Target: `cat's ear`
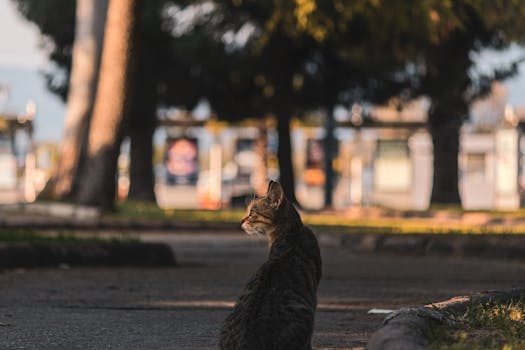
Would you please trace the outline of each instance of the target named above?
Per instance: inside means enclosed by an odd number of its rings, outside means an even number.
[[[269,184],[266,196],[269,200],[275,207],[279,207],[283,201],[284,197],[284,192],[280,184],[277,182],[271,180]]]

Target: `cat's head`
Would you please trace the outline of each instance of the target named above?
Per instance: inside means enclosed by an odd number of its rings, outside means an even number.
[[[271,244],[274,239],[273,235],[301,222],[300,221],[299,215],[291,203],[287,199],[280,184],[274,181],[270,181],[266,195],[256,199],[250,203],[246,216],[241,221],[241,226],[246,233],[250,235],[257,234],[267,236]]]

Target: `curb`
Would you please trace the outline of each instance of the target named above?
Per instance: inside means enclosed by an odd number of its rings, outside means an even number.
[[[59,219],[47,217],[48,218],[0,218],[0,228],[23,229],[35,229],[50,230],[54,229],[73,230],[127,230],[131,231],[138,230],[146,230],[167,231],[171,230],[190,231],[198,230],[224,232],[230,231],[237,231],[241,232],[240,224],[236,223],[220,223],[168,221],[151,221],[143,220],[139,221],[102,218],[100,219],[83,221],[74,219]]]
[[[521,235],[488,234],[480,235],[458,235],[420,234],[410,235],[402,234],[398,235],[392,234],[362,234],[318,233],[319,242],[323,245],[343,248],[356,253],[367,253],[400,254],[410,256],[447,256],[463,258],[465,257],[525,260],[525,236]]]
[[[424,306],[424,307],[398,309],[385,318],[382,326],[371,335],[367,347],[368,350],[419,350],[428,349],[429,343],[426,335],[431,326],[435,324],[442,324],[449,321],[444,315],[451,312],[458,313],[466,312],[468,307],[472,302],[481,303],[491,301],[505,302],[525,296],[525,289],[518,288],[507,291],[490,291],[471,296],[456,297],[446,301]]]
[[[25,229],[53,229],[76,230],[155,230],[159,231],[168,230],[181,230],[191,231],[196,230],[217,231],[221,232],[228,231],[241,231],[240,223],[218,222],[178,221],[174,219],[158,219],[154,220],[142,219],[121,219],[101,216],[98,210],[94,207],[74,205],[65,203],[32,203],[26,204],[0,205],[0,223],[0,228]],[[24,215],[10,215],[7,213],[18,213]],[[7,215],[1,215],[3,213]]]
[[[444,317],[441,312],[425,307],[420,307],[416,308],[403,308],[395,311],[385,319],[381,328],[374,332],[369,340],[367,347],[368,350],[422,350],[428,348],[428,341],[425,335],[434,323],[444,323]]]
[[[16,243],[0,244],[0,268],[24,268],[70,266],[138,266],[143,267],[158,266],[175,266],[176,262],[173,252],[168,245],[156,243],[131,243],[115,242],[101,243],[97,242],[65,243],[52,242],[48,243]]]
[[[398,254],[416,256],[440,256],[502,259],[525,260],[525,235],[507,234],[480,234],[476,235],[454,234],[378,234],[368,233],[362,234],[356,233],[350,234],[346,233],[322,232],[317,229],[317,236],[321,245],[339,247],[358,253]],[[202,232],[227,233],[235,232],[242,233],[239,223],[223,222],[198,222],[163,219],[165,220],[124,219],[101,217],[95,208],[79,206],[63,203],[31,203],[33,204],[3,205],[0,209],[37,215],[28,216],[4,215],[0,219],[0,228],[42,230],[70,230],[84,231],[96,230],[145,231]]]

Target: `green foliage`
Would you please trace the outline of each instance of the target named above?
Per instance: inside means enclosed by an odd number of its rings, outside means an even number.
[[[220,223],[226,222],[233,223],[238,223],[245,213],[245,210],[222,210],[218,211],[202,210],[187,210],[179,209],[175,210],[167,209],[162,209],[152,203],[136,201],[119,202],[115,212],[107,216],[113,218],[130,220],[134,219],[143,220],[163,220],[177,222],[200,222],[211,223],[215,222]]]
[[[25,242],[36,241],[44,239],[42,236],[37,235],[34,231],[28,230],[20,230],[6,229],[2,229],[0,232],[0,242]]]
[[[453,326],[438,326],[432,329],[431,334],[431,349],[439,350],[450,349],[459,350],[482,349],[498,349],[508,350],[525,348],[525,302],[522,300],[512,301],[505,303],[488,302],[482,303],[472,303],[468,308],[465,314],[461,315],[449,315],[449,318],[453,320]]]
[[[349,1],[339,0],[284,0],[268,1],[240,0],[208,2],[156,0],[142,3],[141,15],[143,45],[149,56],[139,68],[149,70],[157,80],[159,102],[170,105],[180,105],[191,108],[202,98],[208,98],[219,117],[233,119],[261,116],[272,112],[285,102],[298,112],[317,107],[330,108],[335,102],[352,103],[358,100],[382,101],[403,91],[406,98],[420,94],[436,95],[444,91],[463,96],[468,89],[470,97],[477,96],[476,92],[485,91],[491,80],[513,73],[516,67],[500,67],[493,75],[470,78],[467,73],[472,65],[469,55],[471,51],[489,47],[501,49],[514,40],[523,41],[525,8],[519,0],[490,1],[486,0],[426,0],[392,1],[370,0]],[[33,0],[13,0],[27,19],[37,24],[51,50],[51,58],[68,78],[71,62],[71,50],[74,34],[74,1],[64,0],[37,1]],[[55,74],[49,76],[50,88],[64,97],[67,92],[69,82]],[[181,13],[197,13],[190,24],[184,22]],[[235,41],[248,32],[243,41]],[[208,10],[198,14],[206,5]]]
[[[278,120],[279,147],[278,154],[282,182],[289,197],[294,200],[293,168],[290,156],[289,120],[292,114],[300,116],[309,110],[320,108],[330,111],[338,103],[350,105],[356,102],[383,102],[395,95],[400,104],[416,96],[427,95],[432,99],[429,122],[434,144],[434,185],[431,202],[459,202],[457,179],[457,162],[459,129],[472,99],[487,92],[492,80],[508,77],[516,72],[516,66],[500,67],[490,75],[473,76],[471,53],[489,47],[500,49],[523,37],[522,23],[525,16],[525,6],[518,0],[424,0],[389,1],[375,0],[284,0],[264,1],[250,0],[198,1],[176,0],[141,1],[137,62],[139,83],[134,96],[138,104],[149,104],[144,113],[135,106],[130,126],[139,130],[144,126],[154,128],[153,121],[155,105],[183,106],[190,109],[202,98],[208,99],[216,115],[229,121],[275,114]],[[74,27],[74,2],[62,0],[41,1],[29,0],[11,0],[16,2],[21,13],[29,20],[37,24],[49,44],[52,59],[65,74],[48,74],[48,86],[65,99],[68,87]],[[331,194],[330,167],[327,167],[326,193]],[[330,165],[330,146],[325,155]]]
[[[517,72],[517,65],[498,67],[492,72],[474,75],[472,53],[488,48],[503,49],[513,42],[524,42],[525,5],[519,0],[415,0],[397,1],[375,0],[277,0],[269,1],[247,0],[199,1],[175,0],[155,0],[142,3],[141,32],[142,53],[138,64],[141,73],[153,78],[155,87],[138,93],[155,94],[157,104],[192,108],[200,99],[207,98],[218,118],[230,121],[273,114],[277,115],[282,147],[278,153],[282,174],[293,174],[292,162],[283,155],[291,153],[286,147],[289,143],[285,136],[291,115],[300,116],[309,110],[321,108],[329,111],[337,104],[351,105],[356,102],[382,102],[396,96],[400,106],[416,96],[425,95],[432,99],[429,118],[435,153],[433,202],[459,202],[456,163],[459,129],[468,112],[469,105],[472,100],[488,92],[493,80],[506,78]],[[56,79],[59,75],[50,76],[51,89],[64,97],[67,91],[73,33],[73,2],[65,0],[40,1],[32,0],[13,0],[26,17],[37,24],[43,34],[53,42],[52,58],[65,73],[65,79]],[[291,176],[283,180],[290,196],[293,181]]]
[[[409,235],[428,234],[472,235],[483,234],[502,234],[506,235],[515,234],[525,234],[525,225],[513,225],[499,224],[483,225],[466,223],[459,220],[451,220],[447,222],[437,222],[430,211],[428,217],[408,217],[401,215],[394,217],[388,215],[371,218],[354,218],[339,214],[320,213],[302,213],[303,222],[314,228],[316,232],[327,232],[353,234],[405,234]],[[118,204],[116,212],[107,215],[110,218],[127,221],[132,220],[147,220],[181,223],[189,222],[194,224],[199,222],[208,224],[219,223],[228,223],[237,224],[245,214],[245,209],[225,209],[217,211],[203,210],[161,209],[151,203],[132,201],[127,201]],[[492,213],[486,213],[490,218],[497,219],[514,218],[523,216],[523,212],[501,213],[496,212]],[[439,213],[447,212],[452,216],[459,214],[457,209],[446,210],[442,207]]]

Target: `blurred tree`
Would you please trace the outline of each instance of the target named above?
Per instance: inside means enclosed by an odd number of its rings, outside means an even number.
[[[128,199],[155,203],[153,156],[153,137],[157,124],[157,109],[159,101],[158,87],[161,83],[164,68],[169,65],[165,62],[168,57],[166,52],[169,38],[162,30],[161,10],[165,1],[159,0],[150,0],[141,5],[141,12],[138,19],[137,38],[138,53],[137,62],[136,79],[138,83],[134,85],[132,103],[127,131],[130,141],[130,166],[129,170],[130,184]]]
[[[88,205],[94,205],[105,211],[112,209],[115,199],[117,160],[123,133],[123,123],[130,106],[130,97],[133,85],[133,66],[136,61],[136,22],[138,7],[138,0],[109,0],[108,9],[99,77],[95,102],[89,133],[86,163],[82,173],[76,200],[81,204]]]
[[[429,121],[435,149],[435,179],[432,201],[437,202],[457,201],[457,143],[460,126],[472,98],[484,92],[492,79],[505,77],[516,69],[499,69],[489,75],[475,77],[470,74],[473,64],[469,54],[487,47],[501,49],[514,40],[521,40],[524,6],[513,0],[492,1],[464,0],[453,2],[441,0],[417,1],[388,1],[364,0],[349,2],[331,0],[271,1],[240,0],[224,1],[158,1],[147,2],[152,14],[143,22],[147,32],[143,45],[151,53],[141,64],[144,83],[134,93],[144,111],[134,110],[129,135],[141,135],[140,130],[153,130],[155,102],[191,108],[201,99],[207,98],[216,114],[222,119],[235,120],[272,114],[277,115],[279,140],[279,161],[283,186],[290,199],[295,200],[289,124],[292,115],[300,116],[306,110],[320,108],[327,110],[327,175],[331,173],[330,148],[334,144],[330,127],[333,123],[331,112],[336,104],[350,105],[355,102],[382,102],[393,96],[401,96],[401,102],[424,93],[433,99]],[[67,52],[67,35],[49,27],[49,21],[33,16],[43,31],[59,44],[56,53],[67,69],[67,57],[60,56]],[[150,165],[146,152],[137,152],[135,164]],[[51,3],[28,0],[15,0],[41,9]],[[331,205],[331,176],[327,176],[325,203]],[[55,85],[54,90],[67,91],[67,84]],[[142,143],[132,141],[132,148]],[[136,150],[148,150],[141,145]],[[451,132],[456,141],[450,142]],[[150,186],[150,180],[141,182]]]
[[[165,26],[170,37],[169,48],[170,64],[165,67],[165,78],[162,83],[161,100],[168,105],[183,106],[188,109],[192,109],[200,100],[205,99],[209,101],[215,115],[222,119],[234,122],[249,118],[265,118],[268,111],[261,108],[260,102],[251,85],[245,82],[250,79],[253,69],[245,52],[241,50],[234,50],[233,47],[222,41],[221,37],[229,20],[223,14],[228,15],[211,2],[187,3],[181,2],[170,2],[166,9]],[[192,12],[197,13],[191,25],[184,22],[183,17]],[[265,146],[256,148],[265,154]],[[260,137],[257,144],[267,144]],[[230,21],[232,28],[232,34],[236,24]],[[267,171],[263,166],[260,171]],[[265,173],[262,178],[266,177]]]
[[[67,100],[67,110],[65,120],[65,132],[60,145],[57,167],[41,196],[49,196],[55,199],[69,198],[74,192],[80,171],[81,153],[85,151],[87,139],[87,131],[94,101],[102,46],[104,25],[107,9],[107,0],[77,0],[76,11],[75,36],[73,48],[71,73],[69,80],[69,90]]]
[[[422,1],[358,1],[349,3],[327,0],[298,0],[295,12],[297,27],[321,41],[323,47],[334,53],[327,56],[336,58],[340,54],[364,58],[370,66],[357,64],[357,71],[343,78],[357,87],[337,91],[357,91],[361,98],[373,102],[380,102],[399,93],[401,103],[415,96],[424,95],[429,96],[431,100],[428,123],[434,146],[434,178],[431,203],[459,203],[458,172],[459,130],[468,113],[472,100],[488,92],[491,82],[507,78],[517,71],[516,63],[503,67],[494,67],[493,72],[477,75],[474,71],[475,63],[472,59],[472,54],[488,48],[502,50],[515,41],[523,42],[525,7],[521,2],[510,0],[492,1],[464,0],[451,2],[442,0]],[[327,187],[327,205],[330,199],[329,195],[331,187]],[[333,82],[325,81],[323,86],[333,86]],[[376,55],[384,55],[385,60],[377,59]],[[356,81],[362,73],[365,80]],[[332,165],[327,164],[328,174]],[[324,78],[330,78],[330,74],[324,74]],[[351,58],[345,62],[348,66]],[[340,71],[340,66],[333,73]]]
[[[348,105],[358,101],[381,102],[400,93],[404,99],[424,93],[437,92],[431,88],[427,66],[431,66],[436,50],[448,51],[446,40],[456,32],[466,31],[464,10],[439,0],[425,2],[415,1],[393,2],[362,1],[347,3],[329,0],[317,0],[260,2],[247,0],[242,1],[202,2],[169,1],[167,6],[168,20],[166,27],[172,33],[170,66],[165,68],[171,78],[164,80],[164,100],[171,104],[181,104],[191,108],[200,98],[207,97],[219,118],[234,120],[250,117],[261,117],[271,113],[277,115],[279,143],[278,154],[282,184],[288,197],[295,201],[293,168],[291,158],[290,131],[289,126],[290,118],[312,108],[328,109],[326,149],[326,190],[325,205],[330,207],[332,190],[333,118],[331,112],[337,103]],[[446,149],[441,150],[440,145],[449,146],[454,143],[442,143],[434,136],[437,164],[442,158],[448,165],[436,165],[436,184],[434,193],[445,194],[448,190],[442,187],[457,188],[457,178],[447,182],[439,181],[441,169],[457,174],[457,154],[452,166]],[[488,46],[486,40],[480,46],[467,46],[466,53]],[[430,127],[444,124],[431,117]],[[472,1],[462,0],[463,4],[468,7]],[[463,65],[466,75],[470,66]],[[485,11],[490,2],[483,2]],[[479,44],[480,33],[474,43]],[[458,79],[463,75],[455,74]]]
[[[434,167],[433,176],[433,185],[431,197],[431,203],[460,203],[458,184],[459,171],[458,166],[460,127],[468,116],[469,106],[467,95],[468,90],[471,85],[471,80],[469,76],[469,70],[473,65],[470,54],[475,43],[475,37],[467,32],[457,32],[450,35],[445,41],[433,47],[428,51],[429,55],[426,60],[427,73],[424,77],[422,89],[431,97],[431,104],[428,121],[433,144],[433,163]]]
[[[201,98],[207,98],[217,116],[222,119],[233,121],[248,118],[265,118],[271,114],[277,116],[278,156],[281,183],[288,198],[296,203],[290,139],[290,120],[293,114],[299,112],[300,105],[296,91],[291,84],[304,56],[304,48],[292,41],[279,31],[272,31],[271,39],[260,45],[265,22],[271,15],[274,5],[268,1],[255,4],[252,12],[233,6],[227,2],[216,3],[208,1],[199,3],[171,2],[172,6],[167,12],[171,14],[168,26],[174,39],[172,43],[173,65],[167,69],[171,77],[164,95],[173,105],[181,104],[191,108],[191,102],[195,103]],[[188,29],[183,17],[191,13],[201,13]]]
[[[435,0],[428,9],[428,19],[435,24],[436,28],[431,37],[421,45],[420,59],[425,68],[420,80],[420,84],[414,92],[429,96],[431,100],[428,122],[434,148],[434,161],[433,188],[431,198],[431,203],[460,203],[458,187],[458,162],[460,129],[469,112],[469,107],[473,100],[490,92],[491,83],[495,80],[502,80],[518,72],[516,62],[494,68],[491,72],[477,73],[475,69],[476,62],[472,60],[472,54],[488,48],[499,50],[505,49],[515,41],[523,42],[525,32],[522,27],[525,17],[525,6],[517,1],[482,1],[465,0],[448,3]]]
[[[153,163],[153,136],[157,123],[157,94],[156,87],[158,77],[156,76],[157,70],[155,67],[156,63],[153,59],[153,53],[147,42],[148,38],[140,35],[138,43],[139,47],[138,67],[136,79],[139,83],[134,86],[132,102],[127,129],[127,134],[130,139],[130,156],[129,173],[130,185],[128,193],[128,199],[155,203]]]
[[[345,3],[333,1],[286,1],[260,2],[248,1],[224,1],[219,10],[223,19],[214,22],[213,36],[229,43],[232,58],[228,59],[230,76],[219,80],[225,93],[217,93],[220,89],[213,89],[209,96],[215,96],[217,101],[211,101],[214,107],[226,107],[223,114],[232,118],[231,104],[238,109],[240,104],[259,115],[274,113],[277,117],[277,128],[279,140],[278,154],[282,185],[288,197],[295,200],[289,124],[292,115],[301,116],[305,111],[319,108],[327,110],[325,152],[326,165],[325,206],[330,207],[332,203],[333,178],[332,157],[335,152],[333,109],[338,103],[349,104],[358,100],[382,101],[386,98],[400,92],[404,85],[397,79],[404,67],[409,52],[402,45],[404,41],[403,35],[389,36],[383,34],[392,30],[392,26],[403,27],[401,31],[413,32],[406,18],[415,13],[407,11],[409,4],[391,2],[380,5],[372,1]],[[233,103],[225,104],[230,96],[234,96]],[[237,43],[244,34],[244,44]]]
[[[185,104],[206,96],[218,118],[233,121],[249,117],[264,118],[271,113],[277,118],[278,156],[281,183],[288,198],[296,203],[294,174],[291,155],[290,120],[293,115],[300,116],[303,111],[321,106],[319,95],[336,101],[335,94],[324,93],[332,90],[326,86],[315,91],[320,85],[306,89],[305,82],[310,82],[309,76],[320,74],[315,54],[316,41],[307,35],[300,35],[296,28],[281,19],[283,15],[293,10],[293,6],[282,8],[283,2],[226,2],[215,3],[207,1],[195,4],[173,3],[170,27],[173,37],[174,64],[171,70],[173,75],[166,95],[176,99],[172,103]],[[192,28],[184,30],[184,14],[205,12],[200,21],[195,19]]]
[[[68,95],[68,103],[66,119],[66,131],[61,145],[58,166],[43,195],[60,199],[75,196],[86,150],[89,130],[89,120],[93,109],[107,5],[107,0],[78,0],[75,41],[73,46],[73,21],[75,10],[75,1],[63,0],[55,0],[47,2],[28,0],[14,0],[23,15],[38,26],[45,39],[41,41],[51,48],[50,58],[56,65],[55,69],[46,74],[49,89],[65,99]],[[158,76],[156,61],[159,55],[156,35],[151,30],[160,31],[160,20],[159,15],[162,1],[149,1],[145,9],[141,11],[138,46],[146,46],[138,58],[140,67],[138,79],[144,84],[137,84],[134,91],[133,108],[129,108],[129,134],[131,142],[130,153],[130,199],[154,201],[153,180],[152,160],[151,145],[156,119],[156,87]],[[72,52],[74,57],[71,72]]]

